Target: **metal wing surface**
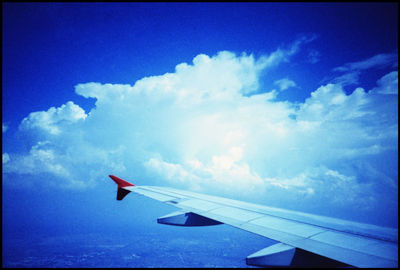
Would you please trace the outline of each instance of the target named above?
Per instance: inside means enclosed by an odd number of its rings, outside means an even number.
[[[158,218],[158,223],[183,226],[197,226],[212,225],[224,223],[274,240],[281,243],[266,248],[247,257],[247,264],[264,266],[269,265],[290,266],[296,253],[301,255],[305,252],[319,255],[351,266],[362,267],[398,267],[398,230],[366,224],[275,208],[192,192],[165,187],[151,186],[132,186],[120,187],[127,191],[131,191],[182,209],[180,211]]]

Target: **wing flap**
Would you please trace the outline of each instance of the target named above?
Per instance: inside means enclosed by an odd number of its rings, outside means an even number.
[[[393,244],[374,239],[366,239],[363,237],[346,233],[334,231],[327,231],[320,234],[314,236],[309,239],[311,239],[322,243],[326,243],[332,245],[340,247],[351,247],[351,249],[357,251],[371,255],[380,257],[388,259],[397,259],[398,255],[397,248],[394,248]]]

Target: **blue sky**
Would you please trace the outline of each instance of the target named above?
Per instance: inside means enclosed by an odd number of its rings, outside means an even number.
[[[114,201],[116,188],[107,175],[113,174],[139,185],[164,185],[274,206],[397,228],[398,224],[398,3],[65,3],[3,3],[3,49],[2,136],[3,170],[3,234],[10,238],[45,233],[77,233],[139,230],[145,226],[156,233],[161,225],[155,224],[155,218],[171,208],[131,195],[123,203]]]

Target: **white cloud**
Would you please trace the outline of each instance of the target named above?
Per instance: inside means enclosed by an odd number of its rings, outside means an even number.
[[[32,113],[21,122],[21,134],[36,134],[29,153],[11,154],[12,159],[4,164],[4,173],[36,174],[47,173],[62,179],[65,187],[92,185],[109,174],[123,174],[137,180],[137,184],[152,185],[167,181],[169,185],[202,191],[258,198],[270,202],[291,203],[295,205],[307,202],[316,207],[321,202],[332,207],[338,204],[355,209],[377,207],[378,199],[397,201],[396,192],[393,186],[397,171],[390,166],[397,156],[397,99],[390,99],[380,93],[393,91],[394,74],[384,76],[378,83],[376,91],[367,91],[358,87],[350,94],[346,94],[340,84],[329,84],[319,87],[302,104],[275,100],[276,91],[251,96],[245,95],[258,89],[260,72],[296,52],[300,44],[309,41],[303,38],[284,53],[278,50],[267,57],[256,58],[252,55],[243,54],[238,56],[230,52],[221,52],[212,57],[202,54],[195,57],[192,64],[183,63],[176,66],[175,72],[144,78],[131,85],[89,83],[76,85],[76,93],[82,96],[96,98],[95,108],[86,114],[79,106],[71,102],[45,111]],[[385,164],[379,164],[375,160],[386,160]],[[370,173],[365,175],[366,167]]]
[[[292,43],[289,47],[285,49],[279,48],[268,56],[266,55],[261,56],[258,61],[257,61],[260,68],[268,68],[276,66],[281,63],[284,62],[289,62],[289,58],[294,55],[299,51],[301,46],[310,42],[311,42],[317,38],[318,37],[315,34],[311,35],[303,35],[301,36]]]
[[[346,73],[331,80],[331,83],[337,84],[341,84],[343,86],[358,84],[359,82],[360,75],[360,71],[352,71],[347,73]]]
[[[8,125],[3,123],[2,124],[2,133],[5,133],[8,129]]]
[[[13,163],[11,163],[9,169],[17,171],[22,174],[36,174],[44,172],[48,172],[57,176],[64,176],[68,177],[69,175],[68,171],[62,166],[60,162],[54,162],[60,158],[56,156],[55,150],[51,147],[51,143],[47,141],[41,141],[34,145],[31,149],[28,155],[22,156],[17,156],[13,159]]]
[[[86,118],[86,115],[83,109],[76,105],[71,101],[70,101],[58,108],[52,107],[48,111],[43,111],[30,113],[28,117],[24,118],[20,125],[20,129],[32,129],[37,128],[49,133],[50,134],[56,135],[61,132],[60,127],[66,124],[73,123]]]
[[[396,65],[397,61],[397,54],[395,53],[392,53],[388,54],[378,54],[374,56],[364,60],[356,62],[346,63],[345,65],[332,69],[335,71],[345,72],[346,71],[363,70],[373,68],[381,68],[386,66],[395,65]]]
[[[362,110],[362,106],[366,103],[370,102],[366,95],[365,91],[361,88],[355,89],[353,93],[349,95],[346,94],[340,84],[327,84],[329,85],[322,86],[315,91],[311,93],[311,97],[307,99],[300,107],[298,119],[303,120],[305,119],[313,121],[328,121],[326,120],[341,122],[344,120],[356,118],[369,113],[366,111]]]
[[[335,76],[334,78],[330,80],[330,83],[339,84],[345,86],[359,84],[360,76],[363,71],[370,69],[381,69],[387,67],[397,67],[397,55],[395,52],[390,54],[378,54],[374,56],[364,60],[356,62],[347,63],[339,67],[334,68],[333,71],[338,72],[343,72],[343,74],[339,76]],[[382,78],[382,80],[392,80],[388,77],[386,78]],[[386,82],[378,82],[378,86],[382,83],[388,83]],[[398,76],[393,74],[392,74],[392,77]]]
[[[274,84],[278,86],[281,92],[291,87],[295,87],[296,85],[296,83],[288,78],[284,78],[282,79],[281,79],[274,81]]]
[[[398,71],[394,71],[387,74],[377,81],[377,87],[372,90],[378,92],[376,93],[385,94],[398,94]]]
[[[310,50],[308,56],[308,61],[312,64],[318,63],[320,61],[320,57],[321,55],[319,51],[315,50]]]
[[[7,153],[3,153],[2,156],[2,163],[4,164],[10,161],[10,158],[8,154]]]

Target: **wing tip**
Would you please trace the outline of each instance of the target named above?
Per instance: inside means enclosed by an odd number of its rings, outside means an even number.
[[[127,181],[113,175],[109,175],[109,176],[118,186],[119,187],[135,186],[135,185]]]

